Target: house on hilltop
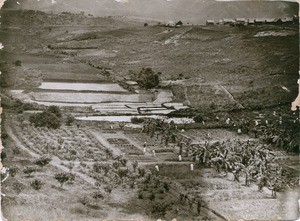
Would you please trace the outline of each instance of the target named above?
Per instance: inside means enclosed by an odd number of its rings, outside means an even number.
[[[224,25],[228,24],[231,25],[235,24],[235,20],[233,19],[223,19],[223,21]]]
[[[214,25],[215,21],[214,23],[214,20],[206,20],[206,25]]]
[[[258,18],[256,19],[255,20],[255,24],[262,24],[266,23],[266,19],[262,18]]]
[[[249,18],[247,22],[248,22],[249,25],[251,25],[255,24],[255,19],[251,18]]]
[[[178,21],[175,25],[175,27],[182,27],[183,25],[184,24],[180,21]]]
[[[173,21],[170,21],[164,26],[169,27],[175,27],[176,25],[177,24]]]

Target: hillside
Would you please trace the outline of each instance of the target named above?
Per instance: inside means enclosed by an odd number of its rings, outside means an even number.
[[[78,64],[90,66],[87,73],[91,76],[100,75],[115,81],[122,81],[130,79],[129,71],[138,71],[144,67],[150,67],[157,71],[162,72],[161,80],[166,81],[163,87],[172,89],[178,102],[183,102],[197,108],[204,107],[208,108],[212,105],[220,104],[216,110],[230,109],[239,106],[249,107],[270,106],[291,102],[297,94],[297,83],[299,62],[298,57],[298,26],[294,25],[276,26],[256,26],[240,27],[218,26],[185,26],[181,28],[170,28],[157,26],[153,23],[146,27],[141,23],[135,22],[131,19],[116,17],[99,18],[69,13],[53,14],[43,12],[5,10],[1,13],[3,18],[1,40],[5,46],[6,59],[10,62],[21,60],[24,67],[28,69],[36,68],[42,71],[44,78],[50,79],[57,75],[55,67],[77,69],[71,67]],[[168,84],[167,81],[181,79],[180,82]],[[72,71],[67,70],[69,78],[72,79]],[[195,85],[198,86],[199,93],[195,93]],[[197,97],[201,94],[206,97],[205,102],[201,97]]]

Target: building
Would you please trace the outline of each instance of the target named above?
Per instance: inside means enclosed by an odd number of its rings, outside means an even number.
[[[214,25],[215,24],[214,20],[206,20],[206,25]]]
[[[180,21],[178,21],[175,25],[175,27],[182,27],[183,25],[184,24]]]
[[[262,24],[266,23],[266,19],[262,18],[258,18],[256,19],[255,20],[255,24]]]
[[[255,19],[251,18],[250,17],[247,21],[249,25],[251,25],[255,24]]]
[[[230,25],[235,24],[235,20],[233,19],[223,19],[223,21],[224,25],[229,24]]]

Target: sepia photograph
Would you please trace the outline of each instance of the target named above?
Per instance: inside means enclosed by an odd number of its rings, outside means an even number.
[[[1,160],[0,164],[1,184],[1,206],[0,221],[224,221],[300,220],[299,154],[300,132],[299,8],[298,1],[247,0],[14,0],[0,0],[0,38]]]

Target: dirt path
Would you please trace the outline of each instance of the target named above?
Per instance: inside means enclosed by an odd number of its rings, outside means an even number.
[[[218,85],[223,92],[228,95],[228,98],[234,102],[238,104],[239,108],[240,108],[244,109],[243,105],[236,100],[234,98],[230,92],[223,86],[222,85]]]
[[[17,147],[18,147],[29,154],[34,158],[38,158],[42,156],[41,155],[34,152],[28,148],[23,145],[20,140],[16,137],[12,131],[11,127],[6,123],[4,126],[5,129],[10,138],[11,138]],[[51,165],[65,172],[70,172],[70,169],[60,164],[66,162],[61,160],[58,157],[54,156],[52,156],[52,161],[51,159],[50,165]],[[94,179],[82,173],[75,171],[71,171],[78,177],[79,177],[88,183],[92,185],[97,181]]]

